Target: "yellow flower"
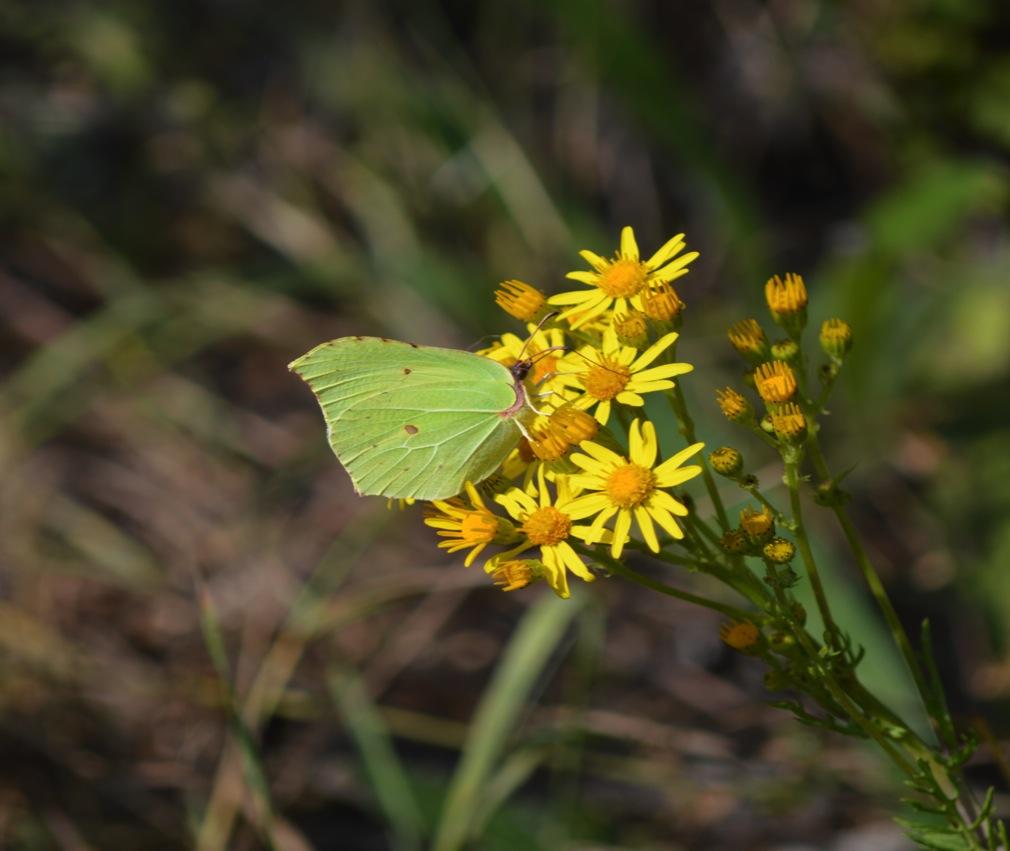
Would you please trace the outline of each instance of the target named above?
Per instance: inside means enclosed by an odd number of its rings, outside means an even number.
[[[510,315],[519,320],[529,322],[539,318],[546,303],[546,296],[536,288],[519,280],[506,280],[501,283],[499,288],[495,293],[495,299],[498,306]]]
[[[622,229],[620,249],[611,260],[587,250],[579,253],[593,267],[591,271],[576,271],[568,273],[567,277],[589,286],[591,290],[560,293],[548,299],[549,304],[567,306],[559,318],[566,319],[573,314],[580,314],[572,328],[578,328],[613,307],[617,313],[626,313],[629,303],[636,309],[642,310],[642,295],[650,286],[674,280],[687,273],[687,266],[699,256],[696,251],[675,257],[685,246],[684,234],[680,234],[670,239],[646,261],[641,260],[637,243],[631,226]]]
[[[787,364],[781,361],[771,361],[758,366],[754,374],[755,387],[763,400],[767,403],[776,403],[788,401],[794,394],[797,388],[797,380],[794,372]]]
[[[633,347],[621,345],[611,328],[604,336],[600,351],[590,346],[579,351],[582,361],[568,360],[561,365],[562,373],[558,380],[564,386],[582,388],[585,393],[571,401],[578,408],[586,410],[596,405],[595,417],[602,426],[608,422],[613,402],[636,407],[644,405],[642,394],[671,388],[675,385],[671,378],[692,371],[694,366],[684,363],[668,363],[653,367],[649,367],[679,336],[674,332],[668,333],[639,355]]]
[[[501,566],[513,560],[515,556],[533,547],[539,547],[547,581],[559,596],[566,598],[570,595],[567,577],[569,571],[585,581],[593,581],[594,577],[581,558],[568,541],[572,538],[585,539],[591,530],[586,526],[577,526],[572,522],[589,516],[593,511],[585,507],[574,508],[574,494],[569,477],[559,476],[556,481],[556,497],[552,500],[542,466],[537,475],[537,488],[532,494],[515,487],[495,500],[506,509],[512,518],[520,523],[519,530],[525,538],[518,546],[492,557],[485,565],[485,571],[493,575]]]
[[[471,482],[466,482],[465,486],[470,502],[469,508],[462,499],[438,500],[431,502],[434,509],[424,520],[425,524],[437,530],[436,534],[447,539],[437,545],[451,553],[465,549],[472,548],[465,560],[465,566],[469,567],[480,553],[490,544],[508,545],[514,543],[519,537],[513,524],[506,519],[495,514],[486,506],[480,494]]]
[[[740,526],[752,541],[759,543],[769,538],[774,532],[774,518],[771,512],[764,506],[759,510],[747,507],[740,512]]]
[[[611,551],[614,558],[619,558],[628,539],[633,519],[635,520],[645,542],[652,551],[659,552],[659,544],[653,521],[657,523],[671,536],[678,539],[683,538],[683,533],[673,516],[687,516],[688,509],[663,489],[679,485],[700,474],[703,469],[699,466],[681,467],[683,463],[703,448],[703,443],[693,444],[655,467],[658,449],[655,428],[651,422],[635,419],[629,433],[629,457],[625,458],[598,444],[586,441],[581,447],[587,454],[573,454],[570,460],[586,472],[570,477],[576,486],[595,492],[578,497],[570,506],[582,516],[597,514],[592,525],[588,542],[595,543],[599,540],[605,524],[616,515]]]
[[[491,572],[492,581],[504,591],[508,592],[524,588],[547,575],[547,569],[543,563],[534,559],[512,559],[498,564]]]

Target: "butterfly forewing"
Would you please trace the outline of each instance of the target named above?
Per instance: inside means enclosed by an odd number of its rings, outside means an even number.
[[[289,366],[309,384],[318,399],[327,425],[330,444],[360,493],[400,498],[441,499],[460,493],[466,480],[479,481],[492,473],[518,441],[519,433],[514,421],[500,414],[514,404],[516,397],[510,372],[495,361],[465,351],[419,346],[380,338],[348,337],[321,344]]]

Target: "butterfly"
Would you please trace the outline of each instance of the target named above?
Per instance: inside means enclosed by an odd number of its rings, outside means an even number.
[[[318,400],[326,423],[329,443],[359,494],[428,500],[449,498],[462,492],[466,481],[479,482],[492,474],[525,434],[525,422],[534,411],[523,382],[531,367],[531,361],[521,359],[510,367],[467,351],[417,345],[383,338],[355,336],[336,339],[319,345],[288,365],[290,369],[306,381]]]

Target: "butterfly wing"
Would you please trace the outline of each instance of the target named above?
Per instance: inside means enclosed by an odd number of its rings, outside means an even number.
[[[350,476],[358,492],[396,498],[441,499],[461,493],[465,480],[479,481],[491,474],[517,442],[520,434],[512,419],[501,415],[517,401],[510,372],[498,362],[465,351],[421,346],[374,337],[347,337],[321,344],[290,364],[290,368],[309,384],[320,404],[327,425],[329,443]]]

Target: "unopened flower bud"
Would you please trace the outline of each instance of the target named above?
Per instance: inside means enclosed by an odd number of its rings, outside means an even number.
[[[709,460],[714,470],[721,475],[731,478],[736,477],[742,469],[743,465],[743,460],[742,456],[735,448],[723,446],[710,453]]]
[[[795,546],[789,541],[780,537],[776,537],[765,544],[762,551],[764,558],[776,564],[785,564],[791,562],[795,555]]]
[[[614,317],[613,327],[619,342],[637,349],[643,349],[648,343],[648,317],[643,313],[636,311]]]
[[[546,567],[541,561],[533,559],[513,559],[498,564],[492,571],[490,575],[496,586],[507,592],[522,589],[545,576],[546,572]]]
[[[765,287],[766,301],[775,322],[787,330],[790,336],[797,337],[802,330],[806,322],[807,291],[802,276],[790,272],[784,279],[776,275],[767,281]]]
[[[806,432],[807,425],[805,415],[796,403],[788,403],[771,412],[772,430],[779,439],[787,443],[797,443],[802,440]]]
[[[785,339],[772,344],[770,351],[771,357],[777,361],[783,361],[787,363],[793,363],[797,358],[800,352],[800,347],[796,341],[789,339]]]
[[[743,509],[740,514],[740,526],[752,542],[761,544],[769,540],[774,534],[774,518],[770,510],[766,507],[756,510],[748,507]]]
[[[517,279],[502,281],[495,293],[495,300],[499,307],[515,318],[525,322],[535,321],[541,318],[546,302],[546,296],[538,289]]]
[[[717,402],[721,411],[726,418],[734,422],[745,421],[753,412],[750,405],[744,396],[732,388],[726,387],[716,391]]]
[[[739,529],[733,529],[724,533],[720,539],[720,545],[725,552],[732,554],[738,554],[746,552],[750,547],[750,543],[745,533]]]
[[[771,361],[759,365],[754,373],[755,386],[762,399],[768,404],[784,402],[790,399],[795,394],[797,387],[797,380],[795,374],[789,365],[781,361]]]
[[[758,362],[766,357],[768,350],[768,342],[763,330],[757,321],[749,318],[734,323],[728,330],[728,338],[736,351],[752,362]]]
[[[644,290],[641,295],[642,309],[646,316],[655,321],[662,323],[672,323],[675,327],[679,326],[682,313],[685,306],[672,286],[665,281]]]
[[[759,643],[761,639],[761,633],[757,626],[749,621],[738,621],[723,624],[720,628],[720,639],[730,647],[740,652],[747,653],[757,652]]]
[[[833,318],[824,321],[820,329],[819,340],[821,346],[825,353],[835,360],[842,360],[851,348],[853,336],[851,327],[844,320]]]

